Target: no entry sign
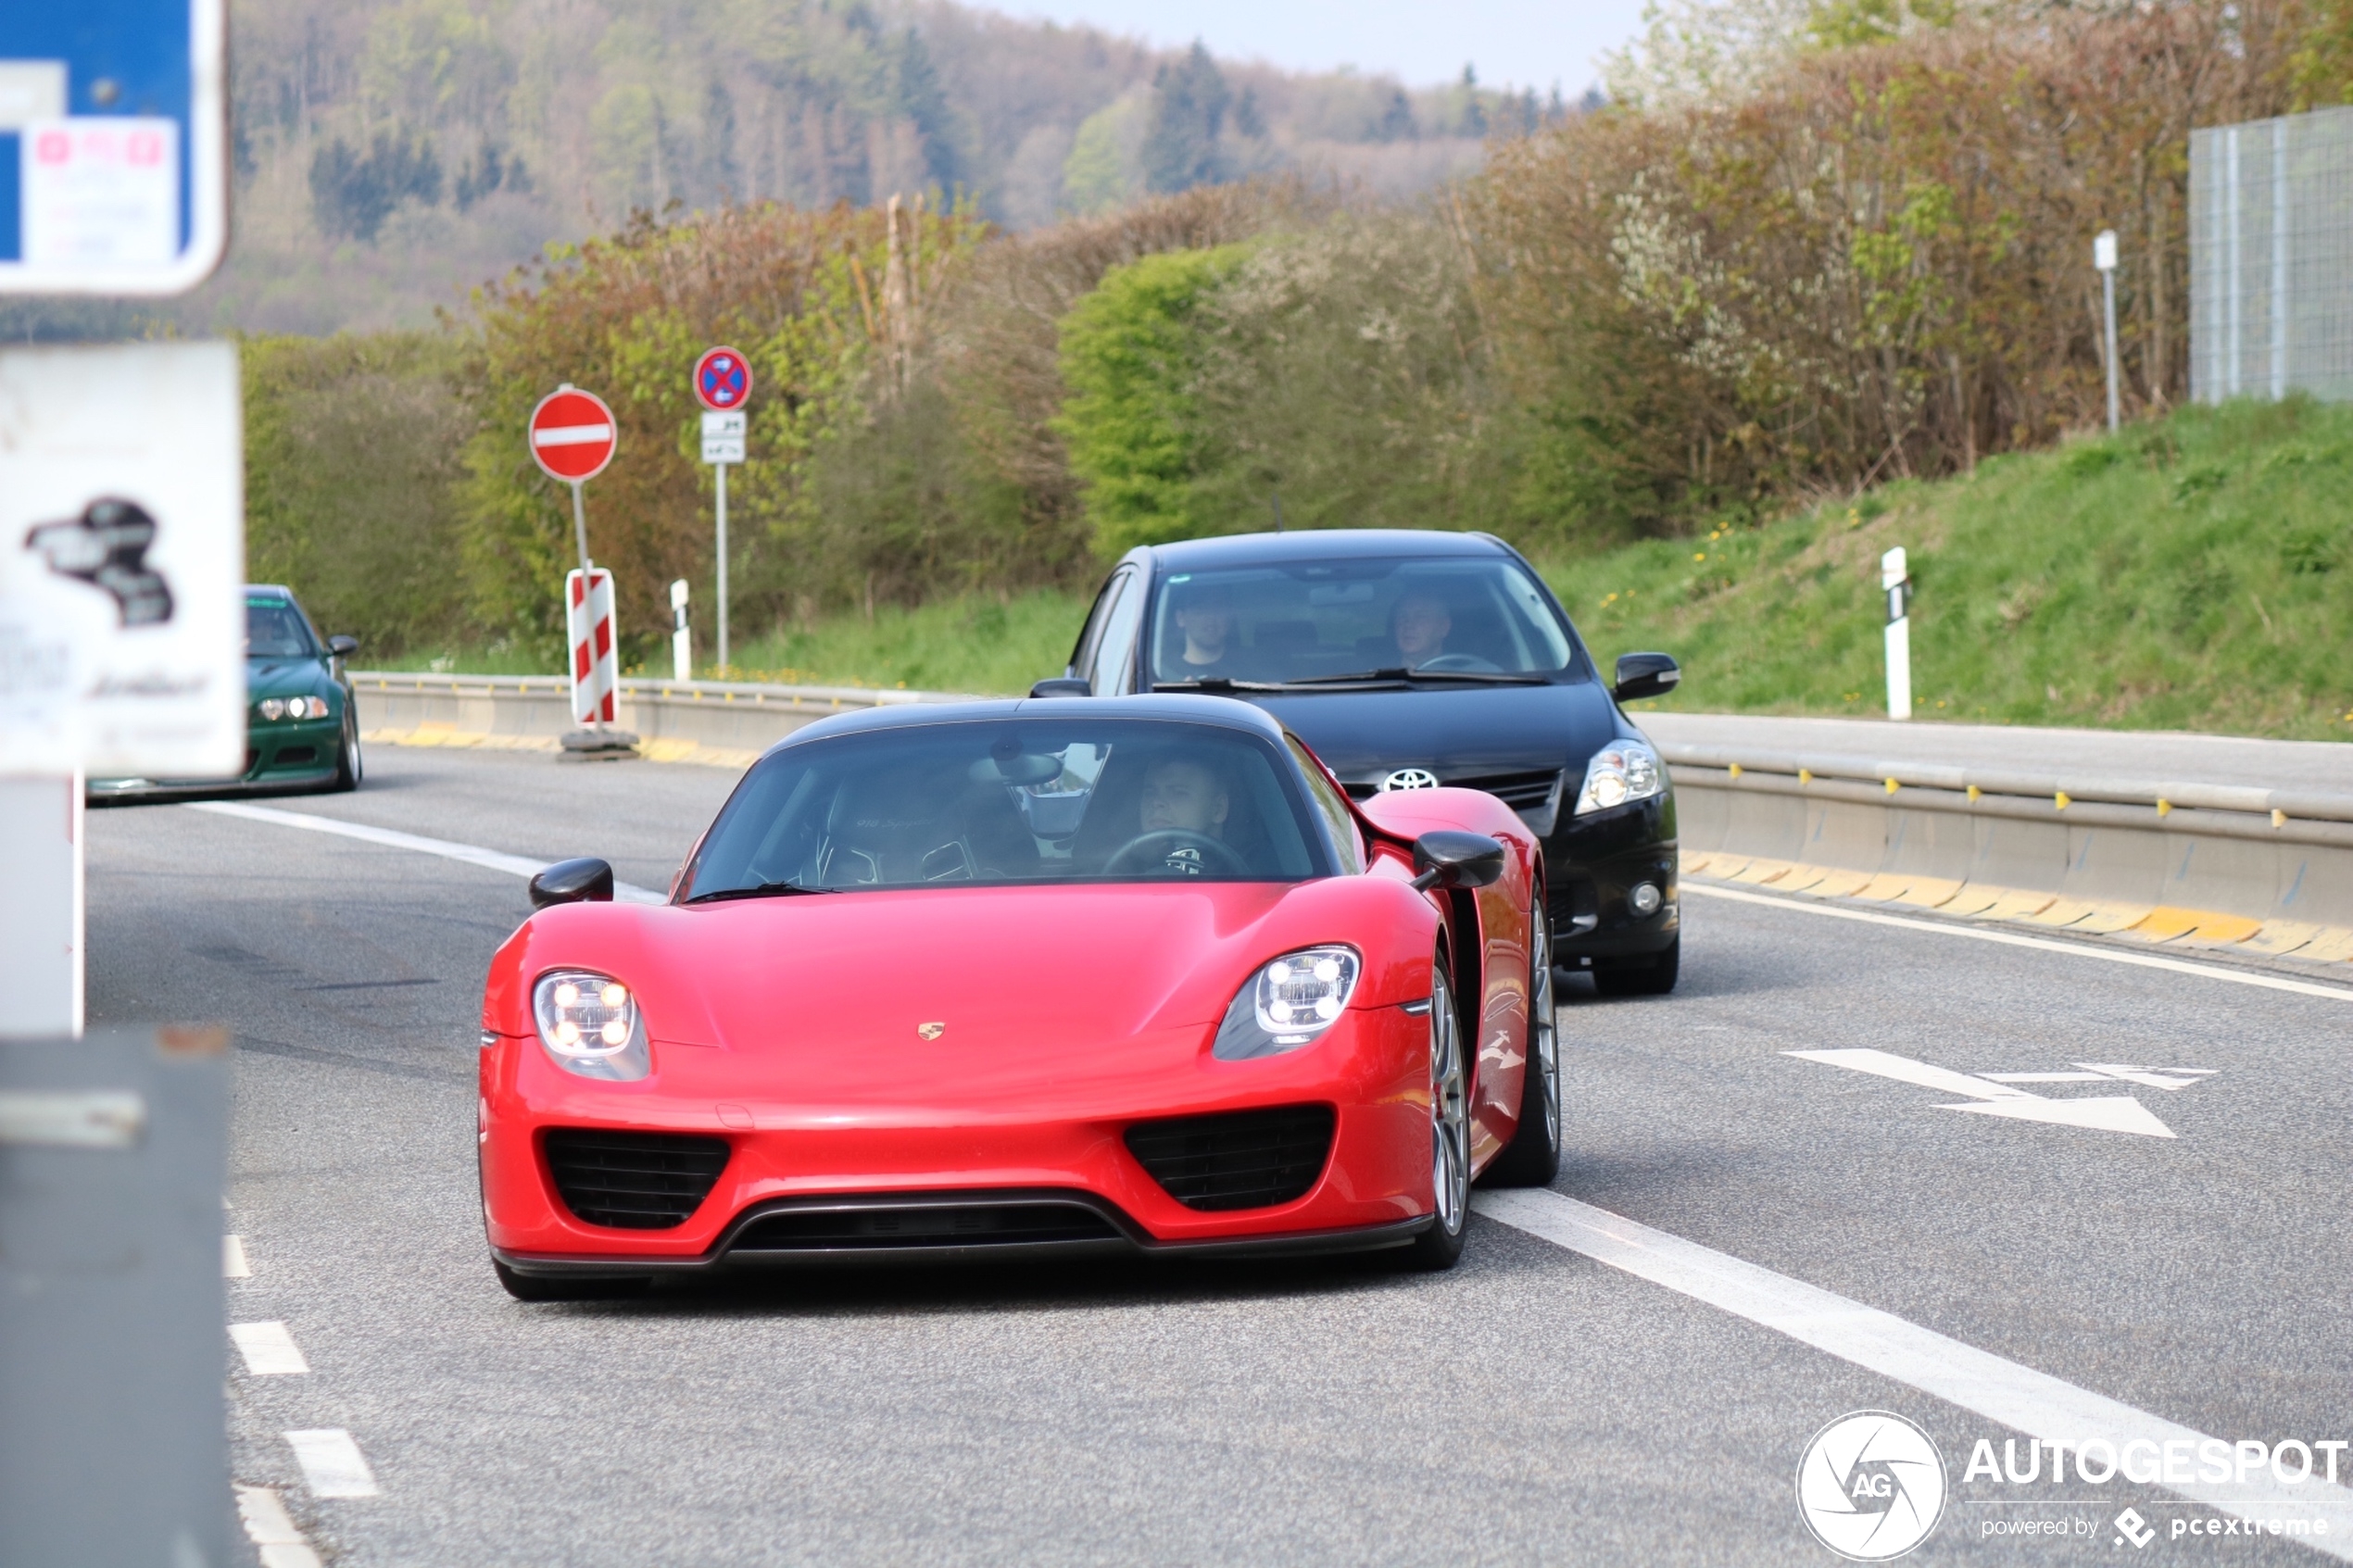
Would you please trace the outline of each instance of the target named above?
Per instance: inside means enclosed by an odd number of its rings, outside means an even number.
[[[534,410],[529,424],[529,445],[535,460],[551,478],[576,484],[600,473],[615,454],[616,426],[610,408],[597,395],[566,385],[543,399]]]
[[[751,386],[750,369],[741,355],[730,347],[721,346],[707,350],[696,362],[692,381],[694,395],[705,408],[714,412],[728,412],[741,408],[748,400]]]

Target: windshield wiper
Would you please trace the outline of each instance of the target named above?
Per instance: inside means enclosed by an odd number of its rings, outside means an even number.
[[[837,888],[811,887],[788,881],[763,883],[754,887],[723,889],[696,896],[685,901],[689,904],[761,897],[831,894],[840,892]]]
[[[1393,667],[1352,673],[1305,677],[1284,684],[1291,687],[1383,683],[1436,682],[1523,684],[1548,684],[1544,675],[1492,671],[1420,670]]]
[[[1281,691],[1290,684],[1239,680],[1220,676],[1214,676],[1174,681],[1156,681],[1151,689],[1156,693],[1179,692],[1198,692],[1213,694],[1229,691]]]

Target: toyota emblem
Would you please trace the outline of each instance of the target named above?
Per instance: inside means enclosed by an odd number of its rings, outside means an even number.
[[[1380,789],[1383,793],[1436,788],[1441,783],[1432,771],[1419,768],[1407,768],[1392,771],[1381,782]]]

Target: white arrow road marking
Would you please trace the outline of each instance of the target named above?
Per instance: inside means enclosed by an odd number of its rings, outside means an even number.
[[[380,1489],[368,1464],[349,1432],[345,1429],[311,1429],[287,1432],[283,1435],[294,1449],[311,1494],[319,1498],[358,1498],[378,1496]]]
[[[2186,1442],[2191,1454],[2210,1439],[2202,1433],[1969,1346],[1888,1313],[1545,1189],[1479,1190],[1473,1193],[1473,1207],[1480,1215],[1729,1312],[2030,1436],[2075,1449],[2086,1439],[2107,1441],[2120,1451],[2127,1441]],[[2267,1466],[2246,1485],[2178,1482],[2166,1489],[2243,1520],[2327,1517],[2328,1535],[2296,1537],[2296,1543],[2342,1561],[2353,1562],[2353,1489],[2317,1477],[2296,1485],[2279,1485]]]
[[[2104,1083],[2120,1081],[2169,1091],[2179,1091],[2215,1074],[2218,1070],[2190,1069],[2155,1069],[2120,1064],[2075,1063],[2079,1071],[2043,1073],[1988,1073],[1976,1075],[2002,1084],[2039,1083]]]
[[[610,440],[613,434],[613,428],[610,424],[598,423],[582,425],[548,427],[533,432],[534,446],[546,447],[588,445]]]
[[[1937,1107],[2013,1119],[2166,1138],[2177,1135],[2129,1096],[2056,1100],[2035,1096],[2003,1084],[1867,1047],[1785,1052],[1781,1054],[1965,1096],[1982,1103]]]
[[[223,1278],[250,1278],[251,1271],[241,1236],[227,1233],[223,1237]]]
[[[307,1374],[310,1369],[284,1323],[277,1321],[231,1324],[228,1332],[243,1357],[249,1374],[256,1375]]]
[[[434,855],[524,877],[533,876],[551,863],[481,847],[334,819],[232,801],[185,802],[185,809],[336,835],[382,846]],[[616,901],[652,905],[668,904],[666,895],[616,881],[614,892]]]

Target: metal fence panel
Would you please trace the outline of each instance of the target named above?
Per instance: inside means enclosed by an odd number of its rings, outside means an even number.
[[[2333,399],[2353,398],[2353,106],[2192,132],[2190,151],[2191,395],[2202,403],[2246,395],[2277,398],[2296,390]]]

